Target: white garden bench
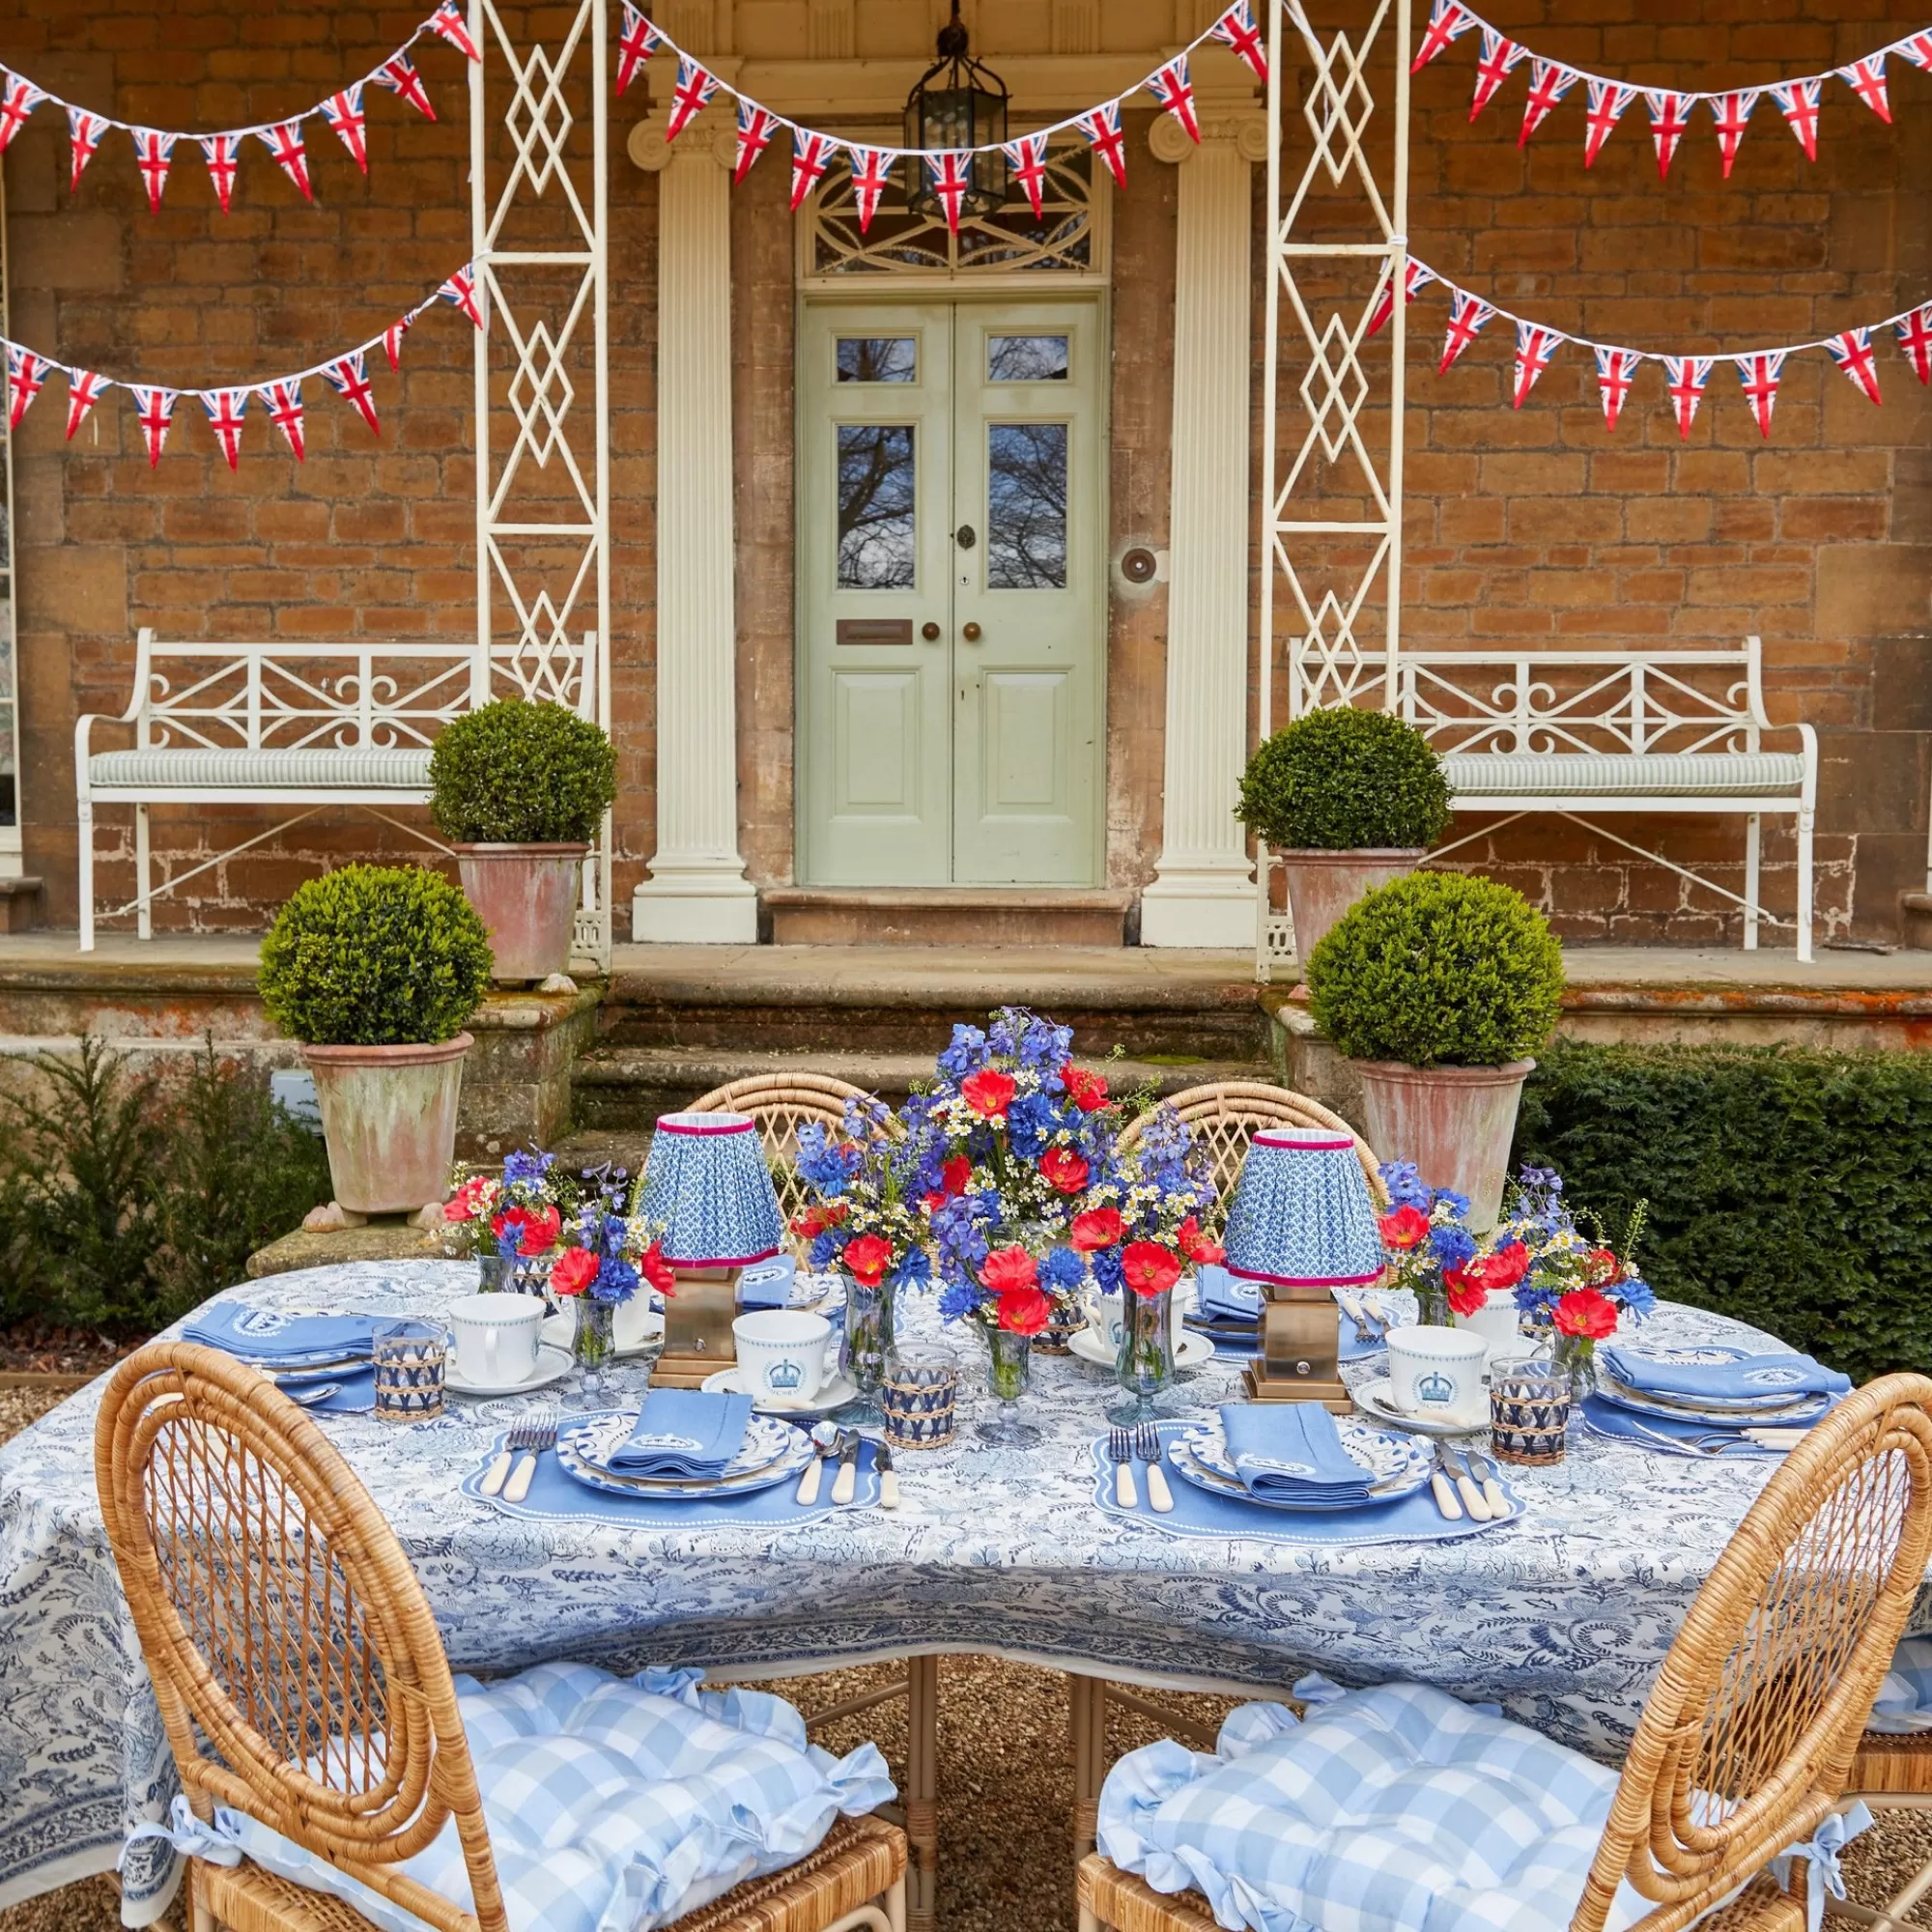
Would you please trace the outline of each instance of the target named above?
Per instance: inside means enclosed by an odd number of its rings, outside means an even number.
[[[74,726],[81,951],[92,951],[95,939],[94,814],[97,804],[132,804],[135,811],[136,897],[101,916],[136,914],[139,938],[152,938],[152,899],[327,809],[362,809],[440,852],[450,850],[426,831],[390,816],[392,809],[428,803],[432,740],[446,721],[505,692],[562,702],[600,723],[608,709],[607,678],[594,633],[585,633],[581,649],[560,639],[548,652],[505,644],[483,658],[474,642],[230,643],[159,641],[146,626],[138,634],[132,696],[119,716],[83,715]],[[149,836],[150,807],[173,805],[306,807],[221,854],[154,885]],[[578,948],[607,959],[610,942],[609,827],[586,863]],[[97,726],[132,726],[131,747],[96,749]]]
[[[1795,925],[1798,961],[1810,962],[1818,742],[1810,724],[1775,725],[1764,711],[1760,639],[1751,636],[1737,650],[1523,652],[1463,650],[1334,653],[1301,639],[1291,649],[1292,716],[1334,702],[1377,702],[1420,727],[1439,753],[1458,811],[1505,813],[1504,825],[1532,812],[1554,812],[1744,908],[1743,946],[1755,950],[1759,922]],[[1735,893],[1599,825],[1589,815],[1617,814],[1740,814],[1746,818],[1745,892]],[[1761,823],[1766,813],[1789,813],[1797,824],[1797,894],[1795,921],[1772,916],[1759,901]],[[1261,974],[1293,954],[1291,923],[1272,908],[1266,861],[1262,867]],[[1501,828],[1493,825],[1432,851],[1432,862]],[[1796,749],[1766,751],[1763,737],[1778,730],[1796,735]]]

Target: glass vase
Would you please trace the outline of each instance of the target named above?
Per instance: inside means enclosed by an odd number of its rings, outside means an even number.
[[[1574,1405],[1579,1405],[1596,1391],[1595,1344],[1593,1338],[1557,1333],[1551,1337],[1550,1353],[1556,1368],[1568,1376]]]
[[[572,1354],[583,1389],[589,1393],[601,1393],[615,1353],[614,1304],[584,1293],[577,1296]]]
[[[834,1421],[850,1426],[883,1425],[886,1418],[880,1391],[897,1358],[895,1325],[895,1290],[889,1282],[868,1286],[845,1276],[845,1312],[838,1357],[839,1372],[853,1384],[857,1394],[832,1413]]]
[[[1117,1378],[1123,1395],[1105,1411],[1108,1422],[1128,1427],[1151,1419],[1159,1412],[1156,1399],[1175,1379],[1172,1288],[1150,1295],[1122,1289],[1122,1334],[1116,1364]]]
[[[1000,1405],[993,1416],[977,1424],[979,1438],[997,1447],[1031,1448],[1040,1441],[1039,1428],[1018,1421],[1016,1405],[1030,1385],[1032,1337],[998,1327],[986,1328],[989,1356],[987,1387]]]
[[[1417,1324],[1425,1326],[1452,1326],[1452,1321],[1446,1287],[1438,1276],[1434,1282],[1416,1288]]]

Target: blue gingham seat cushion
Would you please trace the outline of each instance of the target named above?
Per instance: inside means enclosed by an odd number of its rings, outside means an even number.
[[[1333,1696],[1299,1721],[1281,1704],[1246,1704],[1229,1715],[1212,1757],[1166,1741],[1127,1754],[1109,1773],[1099,1802],[1097,1844],[1110,1861],[1161,1892],[1200,1891],[1221,1926],[1259,1932],[1558,1932],[1572,1921],[1612,1802],[1618,1775],[1534,1731],[1421,1685],[1402,1684]],[[1653,1908],[1626,1884],[1613,1904],[1606,1932],[1620,1932]],[[1816,1888],[1821,1914],[1823,1885],[1839,1886],[1833,1861]]]
[[[838,1816],[867,1813],[895,1796],[884,1759],[869,1742],[839,1760],[808,1743],[801,1714],[782,1698],[743,1690],[699,1690],[697,1671],[648,1670],[626,1680],[580,1663],[546,1663],[489,1686],[461,1674],[454,1679],[512,1932],[642,1932],[670,1923],[747,1880],[782,1870],[817,1847]],[[168,1834],[181,1850],[233,1864],[242,1853],[297,1884],[336,1894],[386,1932],[425,1932],[425,1922],[244,1814],[217,1805],[213,1832],[197,1823],[179,1798]],[[434,1842],[399,1868],[468,1911],[474,1907],[453,1818]]]
[[[1932,1732],[1932,1638],[1907,1638],[1898,1646],[1866,1727],[1873,1732],[1899,1735]]]

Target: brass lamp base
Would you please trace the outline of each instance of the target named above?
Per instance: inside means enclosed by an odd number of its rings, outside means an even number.
[[[698,1388],[708,1377],[735,1363],[735,1347],[731,1324],[737,1313],[737,1288],[742,1269],[736,1267],[694,1269],[674,1266],[675,1287],[666,1303],[664,1347],[652,1374],[653,1384],[676,1388]]]
[[[1326,1290],[1269,1287],[1264,1307],[1260,1358],[1243,1373],[1248,1398],[1260,1402],[1316,1402],[1336,1413],[1351,1413],[1353,1404],[1339,1375],[1336,1306]]]

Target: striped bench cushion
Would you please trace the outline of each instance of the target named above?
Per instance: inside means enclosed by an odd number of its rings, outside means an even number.
[[[94,785],[192,787],[210,790],[286,787],[293,790],[332,786],[427,791],[431,750],[413,746],[388,749],[327,748],[247,750],[243,749],[162,748],[95,753],[88,761],[89,782]]]
[[[1804,776],[1805,760],[1800,753],[1651,753],[1641,754],[1495,753],[1447,753],[1440,760],[1454,796],[1788,796],[1799,791]]]

